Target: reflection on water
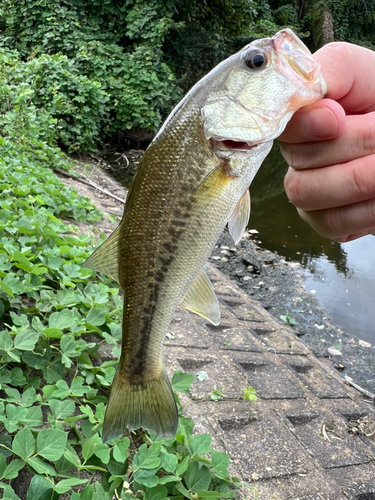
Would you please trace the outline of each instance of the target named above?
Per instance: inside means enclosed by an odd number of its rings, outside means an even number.
[[[373,325],[375,293],[375,237],[370,236],[345,244],[341,244],[322,238],[300,219],[294,207],[289,202],[283,190],[283,180],[287,167],[279,152],[277,144],[262,166],[251,187],[252,208],[250,228],[258,229],[262,247],[278,253],[288,259],[300,261],[306,270],[306,291],[314,290],[319,301],[325,308],[335,324],[341,327],[348,335],[356,335],[360,338],[375,344],[375,329]]]

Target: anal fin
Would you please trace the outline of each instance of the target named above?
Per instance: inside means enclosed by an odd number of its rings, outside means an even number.
[[[180,305],[180,307],[184,308],[196,314],[201,316],[211,322],[212,324],[217,325],[220,323],[220,306],[210,281],[205,271],[202,271],[193,282]]]
[[[120,225],[114,231],[91,255],[81,266],[87,268],[100,272],[109,276],[119,282],[118,271],[118,248],[120,233]]]
[[[246,189],[237,204],[233,213],[229,219],[228,224],[228,228],[231,235],[236,245],[239,242],[244,232],[249,220],[250,216],[250,212],[251,206],[249,189]]]

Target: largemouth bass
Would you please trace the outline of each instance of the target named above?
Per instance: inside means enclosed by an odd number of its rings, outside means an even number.
[[[179,305],[200,315],[216,325],[220,322],[220,309],[211,284],[204,270],[205,264],[226,223],[235,242],[239,241],[248,222],[250,211],[249,185],[271,147],[274,138],[281,134],[295,110],[324,97],[326,86],[320,72],[320,66],[305,46],[292,31],[284,29],[271,38],[254,41],[221,63],[196,84],[172,112],[142,158],[128,194],[122,220],[118,228],[86,261],[85,266],[100,271],[117,279],[124,291],[124,307],[122,331],[122,351],[105,416],[102,437],[107,441],[122,434],[127,426],[131,430],[143,428],[165,436],[174,436],[178,423],[178,414],[172,390],[162,362],[162,345],[174,311]]]

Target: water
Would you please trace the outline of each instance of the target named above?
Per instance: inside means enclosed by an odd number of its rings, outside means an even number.
[[[295,207],[289,203],[283,189],[283,180],[287,167],[276,145],[262,166],[251,187],[252,210],[249,228],[258,229],[261,247],[272,251],[276,251],[287,259],[300,261],[305,270],[305,285],[308,292],[313,293],[326,310],[333,323],[341,328],[349,335],[354,335],[375,345],[375,236],[368,236],[348,243],[342,244],[322,238],[298,217]]]

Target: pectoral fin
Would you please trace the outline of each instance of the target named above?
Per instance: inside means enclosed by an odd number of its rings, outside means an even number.
[[[249,220],[251,206],[249,189],[246,189],[244,193],[238,202],[233,213],[228,222],[228,228],[231,235],[236,245],[239,242],[244,232]]]
[[[211,283],[205,271],[202,271],[193,282],[179,306],[182,307],[196,314],[201,316],[211,322],[212,324],[217,325],[220,323],[220,307]]]
[[[117,281],[119,281],[118,272],[118,246],[120,234],[120,226],[118,226],[114,232],[102,243],[82,265],[83,267],[98,271],[111,277]]]

